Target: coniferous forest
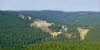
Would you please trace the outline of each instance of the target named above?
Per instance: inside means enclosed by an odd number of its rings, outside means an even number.
[[[45,10],[43,11],[0,11],[0,50],[100,50],[100,12],[69,12],[57,11]]]

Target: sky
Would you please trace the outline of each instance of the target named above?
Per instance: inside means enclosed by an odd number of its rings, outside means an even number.
[[[0,0],[0,10],[54,10],[67,11],[100,11],[100,0]]]

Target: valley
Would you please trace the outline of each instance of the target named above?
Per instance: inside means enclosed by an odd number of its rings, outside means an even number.
[[[63,49],[59,47],[63,45],[65,48],[69,49],[67,48],[71,49],[72,45],[75,47],[76,46],[81,48],[77,50],[79,50],[83,48],[85,50],[86,50],[85,46],[90,49],[92,50],[90,46],[94,47],[96,45],[97,48],[94,48],[94,50],[99,49],[99,47],[98,47],[100,43],[99,44],[100,38],[99,40],[100,36],[100,12],[70,12],[56,11],[49,10],[45,10],[41,11],[0,11],[0,48],[1,50],[4,49],[17,49],[22,50],[20,49],[24,50],[26,49],[30,50],[30,48],[34,49],[38,48],[38,47],[38,45],[41,49],[43,44],[45,46],[50,46],[44,49],[46,49],[50,47],[52,43],[53,46],[50,48],[54,48],[56,46],[61,49]],[[40,49],[36,49],[38,50]],[[78,46],[79,45],[81,46]],[[85,47],[82,47],[83,46]]]

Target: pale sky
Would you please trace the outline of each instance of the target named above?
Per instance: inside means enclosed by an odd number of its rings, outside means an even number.
[[[100,0],[0,0],[0,10],[55,10],[68,11],[100,11]]]

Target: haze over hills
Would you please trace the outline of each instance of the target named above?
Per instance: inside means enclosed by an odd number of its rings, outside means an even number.
[[[92,12],[88,11],[84,12],[71,12],[55,11],[49,10],[46,10],[42,11],[0,11],[0,48],[6,48],[8,47],[13,48],[10,46],[12,46],[16,48],[21,48],[24,45],[34,44],[38,43],[51,42],[67,42],[86,41],[84,42],[91,41],[100,41],[99,37],[100,33],[100,12]],[[21,47],[19,47],[20,45]],[[26,45],[25,47],[27,47]],[[18,47],[15,47],[16,46]]]
[[[100,50],[100,5],[99,0],[0,0],[0,50]]]

